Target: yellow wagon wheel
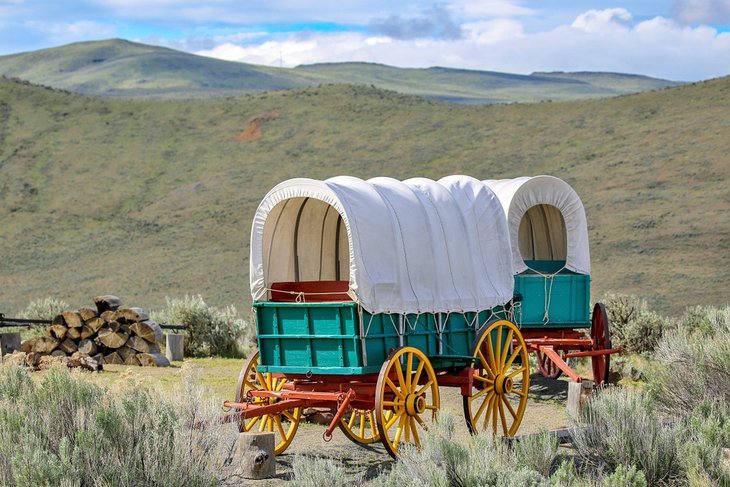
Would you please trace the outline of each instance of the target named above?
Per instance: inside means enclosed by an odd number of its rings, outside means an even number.
[[[276,414],[266,414],[241,420],[239,427],[242,432],[255,431],[264,432],[275,432],[275,454],[278,455],[284,452],[291,443],[297,430],[301,417],[302,407],[295,407]],[[236,402],[244,402],[248,391],[255,390],[281,391],[288,379],[279,377],[275,377],[270,373],[260,373],[257,369],[259,362],[259,350],[250,355],[240,373],[236,391]],[[253,398],[252,405],[266,405],[275,403],[278,399],[270,398]]]
[[[514,436],[518,429],[522,420],[527,401],[530,375],[527,348],[519,329],[512,323],[506,320],[487,323],[478,333],[472,351],[475,358],[474,390],[471,395],[463,397],[464,414],[471,434],[491,430],[493,434],[502,434],[506,436]]]
[[[364,444],[370,444],[380,440],[380,436],[375,419],[375,411],[372,409],[358,409],[354,408],[343,416],[339,424],[340,428],[347,437],[355,443]]]
[[[381,439],[390,456],[396,457],[400,443],[408,443],[420,446],[420,430],[427,429],[427,423],[435,419],[440,403],[438,384],[436,374],[427,357],[417,348],[407,346],[399,348],[392,352],[381,368],[376,386],[375,417]]]

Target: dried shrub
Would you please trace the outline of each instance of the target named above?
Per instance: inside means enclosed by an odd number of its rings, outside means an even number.
[[[241,358],[250,336],[248,323],[238,317],[238,313],[235,307],[229,306],[223,310],[207,305],[200,295],[186,296],[182,299],[166,297],[166,309],[151,314],[156,321],[187,326],[184,347],[185,356],[217,356],[233,358]]]
[[[681,438],[681,429],[671,425],[664,425],[654,413],[655,406],[647,393],[629,389],[611,388],[592,398],[587,404],[581,415],[581,421],[572,428],[573,441],[578,454],[586,465],[596,472],[605,471],[614,472],[619,466],[634,465],[642,471],[649,485],[659,485],[663,483],[670,483],[682,477],[683,472],[679,449]]]
[[[164,398],[143,387],[136,386],[114,393],[87,381],[63,368],[50,369],[40,381],[32,381],[26,369],[4,366],[0,370],[0,443],[0,486],[76,485],[134,487],[142,485],[163,485],[212,486],[237,473],[231,462],[238,431],[233,424],[220,425],[213,419],[219,415],[219,405],[204,398],[202,391],[189,381],[186,391],[177,396],[177,400]]]
[[[342,464],[330,458],[324,458],[305,455],[296,455],[292,464],[294,474],[292,484],[297,487],[341,487],[347,485],[346,473]]]
[[[619,465],[613,473],[604,478],[602,483],[606,487],[647,487],[647,481],[645,476],[642,471],[637,469],[634,465],[627,467]]]
[[[552,471],[558,457],[559,440],[556,436],[545,430],[539,432],[521,437],[516,444],[514,449],[518,464],[526,466],[539,473],[544,477],[549,477]]]
[[[52,320],[57,315],[71,308],[69,306],[65,301],[51,297],[47,297],[42,299],[38,299],[30,302],[28,306],[20,313],[20,317],[28,319],[47,320]]]
[[[645,352],[650,352],[654,350],[668,325],[667,319],[654,312],[645,312],[639,314],[637,317],[628,322],[623,329],[621,334],[618,334],[616,341],[618,345],[626,351],[638,353]]]
[[[665,334],[656,347],[655,356],[658,365],[650,377],[650,387],[660,406],[667,412],[676,416],[682,416],[690,413],[705,402],[730,404],[730,308],[726,306],[715,310],[705,308],[705,316],[711,317],[711,326],[709,334],[702,328],[686,322],[680,322],[678,328]]]

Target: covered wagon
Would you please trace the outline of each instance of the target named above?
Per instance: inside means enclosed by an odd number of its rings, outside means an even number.
[[[421,431],[440,408],[439,386],[458,387],[463,397],[465,419],[472,432],[487,430],[513,436],[522,421],[529,385],[528,349],[513,321],[514,259],[503,203],[485,183],[466,176],[450,176],[437,181],[421,178],[400,181],[380,177],[366,181],[351,177],[337,177],[326,180],[294,179],[278,184],[263,198],[256,212],[251,231],[250,279],[259,351],[251,355],[241,371],[235,401],[228,402],[243,430],[273,431],[278,436],[276,452],[281,454],[292,441],[305,406],[326,405],[337,409],[334,419],[325,432],[326,439],[338,425],[355,442],[368,443],[380,440],[392,456],[404,442],[419,444]]]

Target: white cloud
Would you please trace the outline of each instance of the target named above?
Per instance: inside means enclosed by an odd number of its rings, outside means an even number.
[[[573,22],[547,31],[532,33],[525,30],[522,23],[514,19],[500,19],[462,24],[464,35],[462,39],[396,39],[380,36],[374,37],[359,33],[337,33],[285,34],[273,40],[245,46],[230,42],[196,53],[226,59],[258,64],[293,66],[310,63],[355,61],[374,62],[406,67],[448,66],[471,69],[524,73],[536,71],[610,71],[641,74],[677,80],[696,80],[730,74],[730,64],[726,60],[730,60],[730,33],[718,33],[715,29],[704,26],[693,27],[683,26],[663,17],[657,17],[630,26],[631,13],[624,9],[608,9],[603,11],[592,10],[578,15]]]
[[[614,8],[602,10],[590,10],[578,16],[572,24],[572,27],[590,32],[599,32],[611,28],[622,27],[626,27],[632,18],[631,14],[626,10],[622,8]]]
[[[57,43],[61,43],[74,42],[82,40],[98,39],[115,36],[115,29],[108,25],[92,21],[83,21],[67,22],[29,21],[23,24],[30,30],[39,33]]]

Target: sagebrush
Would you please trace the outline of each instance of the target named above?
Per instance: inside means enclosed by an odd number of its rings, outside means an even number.
[[[30,487],[47,485],[136,487],[146,485],[214,486],[237,473],[231,462],[235,449],[238,430],[233,424],[219,425],[214,419],[219,413],[217,405],[203,399],[204,395],[192,382],[177,395],[178,400],[164,398],[144,387],[134,386],[113,393],[88,381],[64,368],[53,368],[37,381],[33,380],[27,370],[7,365],[0,368],[0,485],[12,487]]]
[[[152,313],[153,319],[160,322],[186,326],[185,334],[184,351],[187,356],[217,356],[233,358],[241,358],[250,340],[250,331],[248,323],[239,317],[237,309],[232,306],[221,309],[207,305],[201,295],[191,296],[186,295],[183,299],[166,297],[166,306],[163,310]]]

